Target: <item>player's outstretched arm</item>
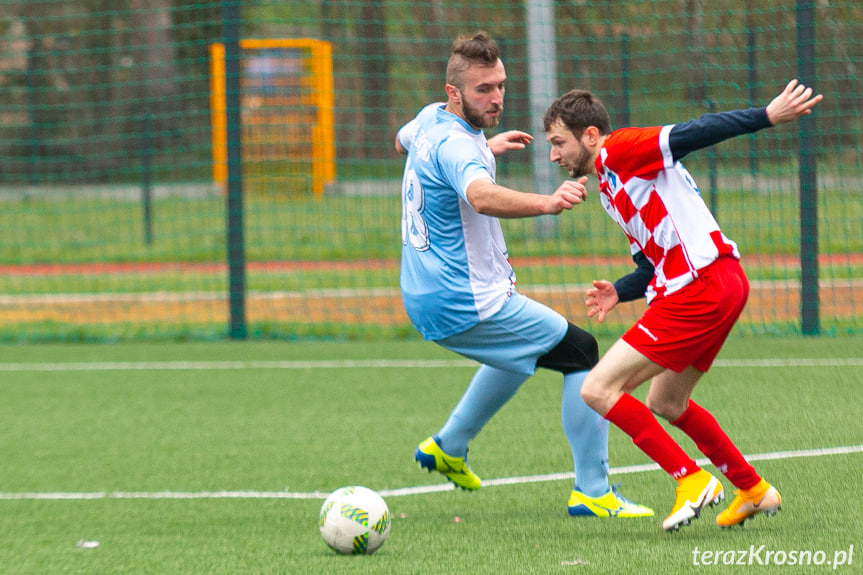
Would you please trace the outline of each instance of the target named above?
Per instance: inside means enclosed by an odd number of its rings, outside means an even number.
[[[559,214],[565,210],[569,210],[586,199],[585,183],[588,177],[583,177],[576,181],[567,179],[552,195],[523,192],[501,186],[485,178],[478,179],[469,184],[466,193],[467,200],[478,213],[501,218],[517,218]]]
[[[821,94],[813,95],[813,89],[799,83],[797,79],[792,79],[778,96],[771,101],[766,110],[769,121],[773,126],[796,120],[802,116],[810,114],[813,107],[824,98]]]
[[[488,139],[487,143],[490,149],[495,156],[501,155],[508,151],[523,149],[533,141],[533,136],[525,132],[514,130],[504,132],[500,133]]]

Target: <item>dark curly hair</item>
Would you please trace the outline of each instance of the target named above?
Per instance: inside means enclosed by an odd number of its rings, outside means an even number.
[[[611,133],[610,117],[603,103],[587,90],[574,89],[561,96],[552,103],[543,116],[543,124],[546,131],[559,119],[567,129],[573,133],[576,137],[580,137],[588,127],[593,126],[597,128],[601,135],[607,135]]]

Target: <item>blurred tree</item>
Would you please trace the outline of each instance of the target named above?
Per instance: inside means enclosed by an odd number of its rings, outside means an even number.
[[[687,96],[690,100],[700,103],[706,102],[708,95],[708,84],[705,65],[704,22],[704,0],[685,0],[685,13],[686,19],[684,27],[684,36],[686,44],[684,53],[688,54],[689,62],[689,72],[691,79],[688,84]]]
[[[69,181],[92,181],[133,171],[142,116],[152,114],[155,147],[165,149],[177,144],[187,100],[194,100],[193,109],[206,108],[207,48],[218,28],[212,24],[221,22],[217,3],[188,8],[183,0],[73,0],[61,2],[14,2],[4,14],[7,19],[21,19],[26,39],[25,69],[20,74],[28,126],[18,128],[19,134],[9,134],[9,141],[27,143],[7,146],[7,153],[19,160],[4,163],[2,178],[33,182],[51,179]],[[208,20],[209,24],[177,26],[173,14],[182,9],[184,15]],[[203,78],[194,91],[188,90],[191,78]],[[178,58],[180,50],[186,58]]]
[[[359,30],[361,40],[363,44],[360,66],[362,76],[365,81],[362,100],[366,139],[371,145],[364,147],[365,157],[386,157],[391,155],[391,151],[376,144],[386,140],[390,132],[388,118],[391,105],[389,78],[389,60],[387,47],[386,26],[384,3],[379,1],[367,1],[362,3]]]

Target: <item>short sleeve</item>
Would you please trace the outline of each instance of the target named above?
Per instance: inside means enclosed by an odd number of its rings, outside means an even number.
[[[397,139],[404,150],[409,151],[411,144],[419,129],[419,123],[416,118],[403,126],[397,133]]]
[[[466,192],[469,185],[476,180],[485,178],[494,181],[494,177],[483,163],[481,155],[476,143],[467,137],[453,137],[444,142],[439,149],[438,158],[442,175],[463,200],[467,201]]]

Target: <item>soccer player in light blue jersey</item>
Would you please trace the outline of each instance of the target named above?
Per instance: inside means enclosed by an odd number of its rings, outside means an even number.
[[[625,499],[608,483],[608,423],[581,400],[581,385],[587,373],[598,361],[598,344],[593,336],[570,323],[553,309],[518,293],[499,219],[561,214],[585,199],[585,179],[566,182],[551,194],[525,193],[496,184],[496,155],[525,148],[533,136],[513,129],[486,140],[483,129],[496,127],[503,112],[506,72],[497,47],[485,32],[459,37],[453,44],[446,75],[447,102],[431,104],[398,131],[394,147],[407,156],[402,186],[402,253],[400,283],[404,306],[414,326],[427,339],[481,364],[444,426],[418,446],[414,455],[421,467],[440,472],[461,489],[477,490],[482,482],[467,464],[468,444],[538,367],[563,373],[562,423],[574,457],[575,485],[569,497],[568,510],[571,515],[614,517],[652,516],[654,511]]]

